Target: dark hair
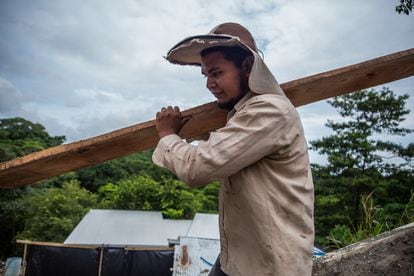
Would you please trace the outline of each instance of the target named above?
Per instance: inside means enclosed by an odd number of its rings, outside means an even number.
[[[243,62],[247,57],[252,55],[252,53],[247,50],[237,46],[215,46],[217,47],[213,47],[202,50],[200,54],[202,58],[203,57],[213,52],[221,52],[227,60],[231,61],[240,69],[242,69],[242,64]]]

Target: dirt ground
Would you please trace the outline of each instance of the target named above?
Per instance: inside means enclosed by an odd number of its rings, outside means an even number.
[[[414,276],[414,222],[404,227],[388,232],[382,234],[377,237],[360,242],[330,253],[323,257],[319,258],[314,261],[313,276],[333,276],[352,275],[399,276]]]

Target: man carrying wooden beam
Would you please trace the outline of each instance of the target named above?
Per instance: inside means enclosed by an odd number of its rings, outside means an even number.
[[[220,255],[209,275],[311,275],[314,234],[313,211],[314,192],[307,147],[299,115],[259,55],[254,39],[248,30],[236,23],[224,23],[214,28],[209,34],[190,37],[180,42],[169,51],[166,58],[172,63],[184,65],[199,65],[207,81],[207,87],[216,98],[219,107],[228,110],[227,125],[210,134],[208,141],[202,141],[197,145],[187,144],[178,134],[187,119],[182,117],[178,107],[164,107],[156,115],[156,126],[160,139],[153,156],[154,163],[162,167],[168,168],[191,187],[203,186],[214,180],[220,180],[219,209],[219,222],[221,249]]]

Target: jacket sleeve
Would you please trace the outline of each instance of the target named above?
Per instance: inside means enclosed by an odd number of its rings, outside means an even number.
[[[290,144],[295,135],[294,128],[298,119],[294,107],[289,104],[276,105],[270,102],[260,100],[260,97],[254,97],[247,102],[227,123],[225,127],[211,133],[208,141],[202,141],[195,145],[186,143],[178,135],[169,135],[160,140],[153,154],[153,162],[158,165],[169,169],[190,186],[195,187],[205,185],[214,180],[218,180],[231,176],[246,167]]]

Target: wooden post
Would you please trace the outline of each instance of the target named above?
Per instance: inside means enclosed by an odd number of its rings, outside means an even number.
[[[102,247],[104,246],[100,247],[100,254],[99,265],[98,272],[98,276],[101,276],[102,270],[103,258],[103,254],[104,248]]]
[[[24,276],[25,276],[26,267],[27,263],[26,264],[27,254],[27,250],[28,244],[26,243],[24,243],[24,248],[23,259],[22,264],[21,275]]]

